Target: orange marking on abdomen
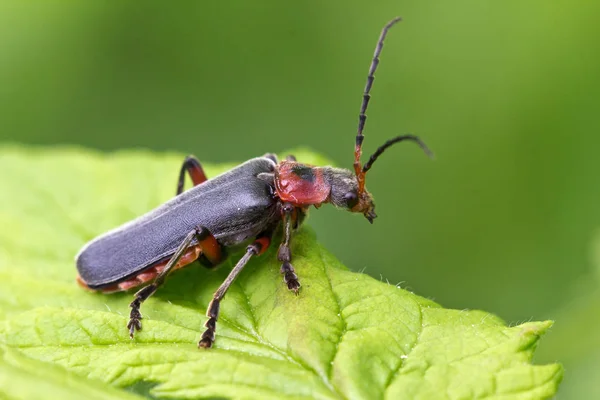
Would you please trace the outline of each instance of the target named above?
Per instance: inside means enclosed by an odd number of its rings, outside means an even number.
[[[170,259],[168,259],[157,264],[122,282],[99,289],[91,289],[84,280],[78,275],[76,279],[78,284],[86,290],[95,291],[99,291],[103,293],[110,293],[118,291],[125,291],[139,286],[156,278],[165,268]],[[198,244],[187,249],[173,269],[174,270],[180,269],[196,260],[202,253],[201,246]]]
[[[147,271],[136,276],[137,280],[144,282],[144,283],[154,279],[158,274],[158,273],[154,268],[152,269]]]
[[[139,281],[136,276],[133,278],[125,281],[118,284],[118,287],[121,291],[125,291],[138,286],[142,284],[144,282]]]
[[[104,293],[112,293],[120,290],[118,286],[118,284],[111,285],[100,289],[96,289],[90,288],[86,282],[78,275],[76,279],[76,281],[79,285],[81,287],[88,291],[95,292],[100,291]]]
[[[76,282],[77,282],[79,286],[87,290],[92,290],[87,284],[81,277],[79,274],[76,278]]]

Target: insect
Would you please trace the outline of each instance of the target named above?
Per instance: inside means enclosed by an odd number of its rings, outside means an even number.
[[[412,141],[417,143],[427,155],[431,156],[430,150],[417,136],[401,135],[386,141],[362,166],[361,157],[367,108],[374,76],[387,32],[401,18],[395,18],[384,26],[379,38],[369,70],[359,114],[358,129],[355,142],[353,171],[328,166],[317,167],[300,163],[291,155],[280,162],[272,153],[252,159],[212,179],[207,178],[199,161],[191,155],[186,158],[180,170],[175,197],[151,211],[92,240],[84,246],[76,257],[79,284],[87,289],[108,293],[143,286],[133,297],[128,325],[131,338],[142,328],[140,308],[142,303],[157,291],[171,272],[197,261],[208,267],[216,266],[224,260],[228,251],[247,244],[244,254],[215,293],[208,307],[205,328],[198,345],[209,349],[214,343],[220,304],[230,286],[250,259],[264,253],[270,245],[275,232],[281,231],[282,238],[277,254],[281,267],[280,272],[289,290],[298,295],[301,282],[292,264],[291,240],[294,232],[301,224],[310,206],[320,207],[323,203],[330,203],[339,208],[356,213],[362,213],[371,224],[376,217],[373,198],[365,187],[365,176],[374,163],[387,148],[401,141]],[[183,192],[186,171],[195,186]]]

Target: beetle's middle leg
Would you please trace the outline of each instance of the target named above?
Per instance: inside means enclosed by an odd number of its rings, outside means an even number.
[[[197,227],[186,236],[164,268],[151,284],[143,288],[136,293],[134,299],[130,304],[131,309],[130,314],[130,319],[127,326],[130,332],[130,337],[133,338],[135,330],[141,330],[141,321],[142,317],[140,311],[141,304],[152,295],[156,292],[158,288],[164,284],[167,276],[173,269],[177,268],[178,264],[182,257],[190,247],[194,239],[196,239],[204,257],[212,264],[215,265],[219,263],[223,257],[223,253],[220,245],[207,228],[201,227]]]
[[[301,285],[291,263],[291,255],[290,244],[292,233],[292,229],[295,227],[297,219],[301,217],[298,215],[300,211],[291,204],[285,202],[282,206],[282,211],[284,215],[283,230],[283,240],[278,251],[278,260],[282,262],[280,271],[284,278],[284,281],[288,287],[288,289],[294,291],[297,295]]]
[[[194,186],[198,185],[202,183],[207,180],[207,178],[199,161],[196,157],[192,155],[188,155],[185,159],[180,170],[177,187],[176,195],[182,194],[183,190],[185,178],[185,172],[187,171],[191,179]]]
[[[213,298],[208,306],[206,316],[209,318],[204,325],[206,329],[202,335],[197,347],[210,348],[214,342],[215,338],[216,325],[220,308],[220,303],[233,282],[252,257],[263,254],[268,248],[271,242],[271,238],[272,232],[267,231],[257,237],[253,243],[248,246],[244,255],[237,263],[225,280],[213,295]]]

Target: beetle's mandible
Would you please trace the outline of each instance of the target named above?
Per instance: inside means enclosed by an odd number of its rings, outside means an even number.
[[[141,330],[141,304],[163,284],[169,273],[197,260],[207,267],[216,266],[226,258],[226,250],[249,243],[244,254],[218,289],[208,307],[206,329],[198,342],[199,347],[208,348],[213,346],[220,304],[228,289],[250,259],[267,251],[275,231],[282,230],[282,240],[277,254],[284,282],[291,291],[298,295],[300,282],[292,263],[291,240],[294,232],[302,222],[310,205],[318,207],[325,203],[353,212],[361,213],[372,223],[376,216],[372,195],[366,190],[365,176],[379,156],[393,144],[406,140],[415,142],[430,156],[430,150],[417,136],[403,135],[390,139],[380,146],[363,166],[361,160],[363,133],[371,87],[387,31],[401,19],[396,18],[383,26],[369,70],[361,107],[355,144],[353,170],[299,164],[292,155],[280,162],[271,154],[252,159],[212,179],[207,179],[198,160],[192,156],[186,157],[179,174],[176,195],[173,199],[142,216],[94,239],[85,245],[76,257],[79,284],[87,289],[108,293],[143,286],[135,295],[130,305],[130,319],[127,327],[132,338],[136,330]],[[183,192],[186,171],[195,187]]]

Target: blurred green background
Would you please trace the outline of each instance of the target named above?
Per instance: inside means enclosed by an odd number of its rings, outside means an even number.
[[[108,151],[126,148],[146,148],[196,154],[204,162],[240,161],[269,152],[306,146],[329,157],[339,166],[351,166],[358,109],[372,51],[382,25],[397,14],[405,20],[390,32],[375,81],[365,134],[366,156],[390,136],[410,132],[420,135],[437,154],[433,163],[413,145],[398,145],[379,160],[369,175],[368,186],[376,197],[378,217],[373,227],[363,218],[324,207],[309,218],[321,241],[351,268],[400,285],[452,308],[485,308],[512,323],[549,318],[557,320],[552,333],[541,344],[539,361],[563,360],[568,370],[560,398],[580,398],[593,392],[600,396],[600,316],[599,263],[593,261],[600,227],[600,134],[600,1],[463,1],[445,2],[273,1],[191,2],[176,5],[166,2],[26,2],[0,1],[0,141],[36,145],[76,144]]]

